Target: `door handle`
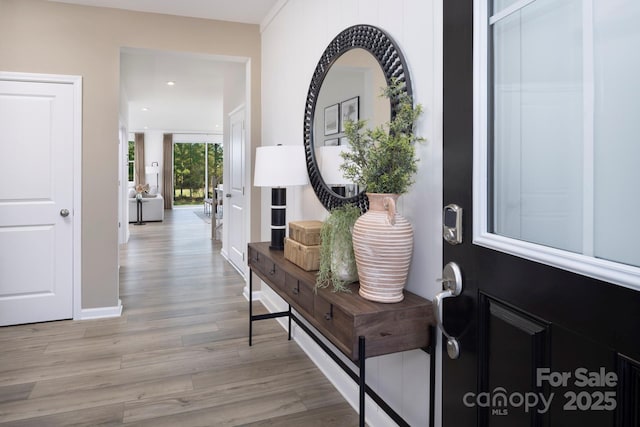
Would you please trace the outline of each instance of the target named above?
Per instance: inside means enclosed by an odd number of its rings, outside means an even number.
[[[63,209],[60,211],[60,215],[63,217],[65,217],[69,216],[70,212],[68,209]]]
[[[439,279],[443,284],[443,291],[437,294],[434,298],[433,303],[437,326],[447,339],[447,353],[451,359],[457,359],[460,354],[460,344],[456,337],[451,336],[444,328],[443,317],[443,300],[447,298],[455,297],[461,294],[462,290],[462,275],[459,267],[455,262],[451,262],[444,266],[441,280]]]
[[[231,198],[233,196],[229,193],[228,193],[224,196],[227,198]]]

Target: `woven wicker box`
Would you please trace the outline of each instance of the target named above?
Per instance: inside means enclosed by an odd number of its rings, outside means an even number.
[[[293,221],[289,222],[289,237],[294,240],[304,245],[313,246],[320,245],[320,232],[322,225],[322,221],[310,220],[305,221]]]
[[[284,257],[306,271],[318,270],[320,261],[320,245],[304,245],[290,238],[285,238],[284,247]]]

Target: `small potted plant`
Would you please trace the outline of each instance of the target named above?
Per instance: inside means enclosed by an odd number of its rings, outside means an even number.
[[[338,291],[349,292],[347,284],[357,281],[358,277],[353,248],[352,235],[352,229],[361,212],[359,208],[354,205],[348,204],[332,209],[329,216],[323,223],[321,230],[320,265],[316,283],[316,287],[327,287],[332,285],[334,292]]]
[[[400,195],[406,193],[412,184],[417,167],[415,143],[424,140],[414,133],[415,123],[423,110],[419,104],[414,107],[412,98],[404,89],[404,83],[394,79],[391,84],[383,90],[383,95],[389,98],[395,114],[392,120],[383,125],[370,129],[366,128],[366,121],[349,122],[345,124],[345,132],[350,144],[350,150],[342,153],[344,176],[364,189],[369,201],[369,210],[356,221],[353,231],[353,242],[360,283],[359,294],[367,299],[378,302],[392,303],[402,301],[413,248],[413,231],[410,223],[396,212],[396,201]]]

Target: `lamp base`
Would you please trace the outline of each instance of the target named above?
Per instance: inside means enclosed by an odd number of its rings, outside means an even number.
[[[285,229],[273,229],[272,227],[271,232],[271,243],[269,247],[270,249],[277,250],[284,250],[284,247]]]
[[[284,250],[284,240],[286,233],[286,188],[272,188],[271,222],[271,240],[270,249],[279,250]]]

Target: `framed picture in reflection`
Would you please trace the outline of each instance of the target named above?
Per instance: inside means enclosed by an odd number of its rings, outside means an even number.
[[[324,115],[324,135],[330,135],[338,133],[339,127],[339,104],[335,104],[325,108]]]
[[[340,131],[343,132],[345,131],[345,125],[347,121],[352,121],[354,122],[359,120],[359,96],[355,97],[342,102],[340,110],[341,110]]]

